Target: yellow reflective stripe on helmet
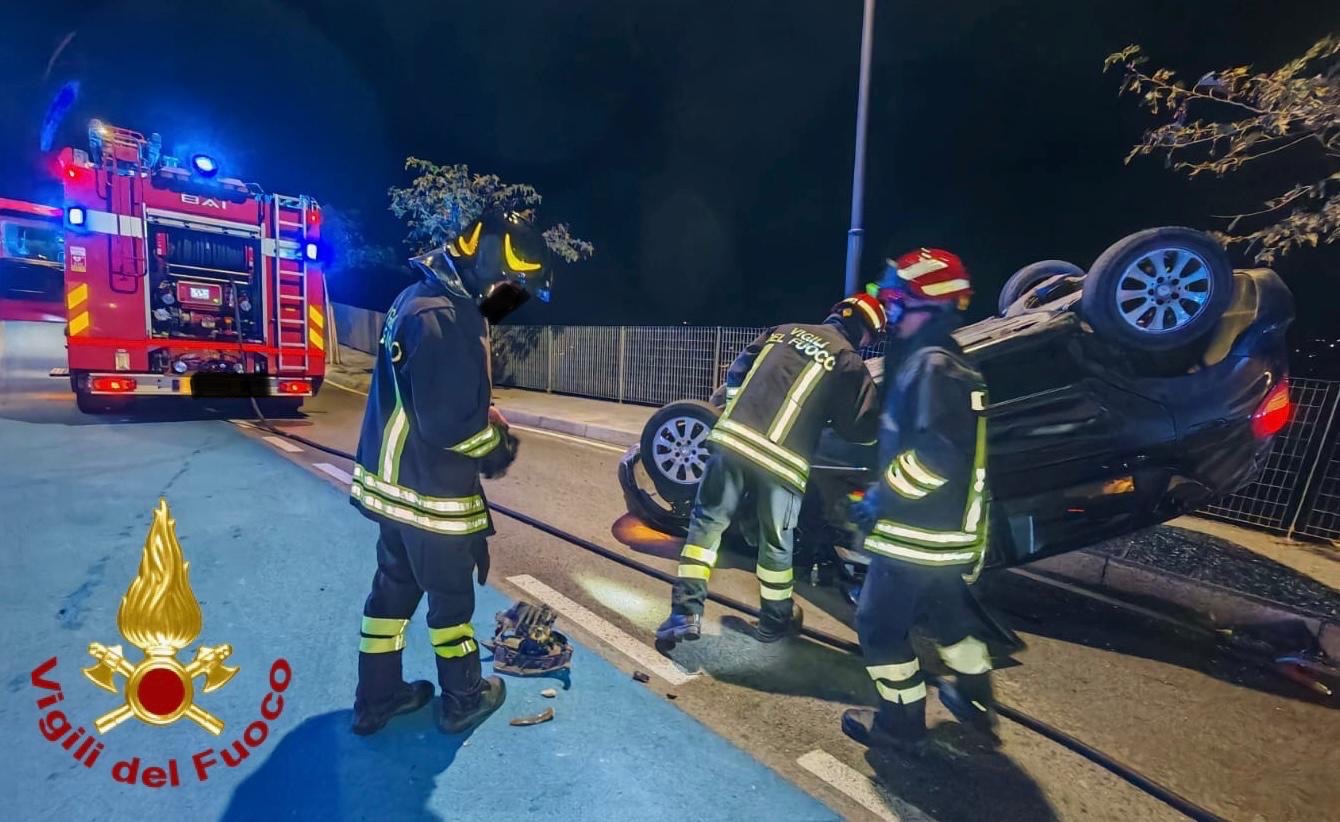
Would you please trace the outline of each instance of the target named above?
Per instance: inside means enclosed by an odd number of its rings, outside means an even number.
[[[710,567],[714,567],[718,557],[718,552],[698,545],[686,544],[681,552],[681,556],[687,558],[696,560],[706,564]]]
[[[939,654],[948,667],[960,674],[974,675],[988,673],[992,668],[988,646],[977,638],[970,636],[952,645],[938,648]]]
[[[897,688],[876,680],[875,685],[881,699],[889,702],[905,704],[913,703],[925,699],[927,695],[927,690],[924,682],[907,688]]]
[[[804,370],[787,395],[778,414],[768,432],[768,439],[775,443],[781,442],[786,436],[793,424],[796,416],[802,407],[805,400],[813,390],[825,369],[817,362],[811,362]]]
[[[945,484],[947,480],[926,468],[918,459],[914,451],[908,450],[899,455],[898,464],[908,478],[925,488],[929,490],[933,490]]]
[[[449,659],[463,657],[478,650],[477,644],[473,638],[459,644],[448,645],[435,647],[435,652],[438,656]]]
[[[430,644],[437,645],[466,638],[475,637],[473,624],[466,623],[446,627],[429,629]]]
[[[747,444],[742,440],[718,428],[709,433],[708,441],[717,442],[739,452],[742,455],[774,473],[778,477],[789,482],[799,490],[803,490],[806,482],[806,477],[764,454],[759,450]]]
[[[794,573],[793,568],[788,568],[780,571],[767,569],[761,566],[756,566],[756,576],[762,581],[772,583],[789,583],[793,581],[794,577]]]
[[[408,624],[408,619],[398,619],[363,616],[361,624],[361,633],[372,636],[391,637],[403,634]]]
[[[389,653],[403,649],[405,642],[403,634],[389,637],[360,637],[359,651],[363,653]]]
[[[885,480],[891,489],[903,496],[910,499],[920,499],[926,496],[928,492],[910,482],[901,472],[897,463],[891,463],[885,474]]]
[[[511,237],[510,233],[504,234],[504,256],[508,266],[511,270],[520,273],[534,271],[544,268],[542,264],[526,261],[517,256],[512,246]]]
[[[788,586],[782,589],[775,589],[764,586],[760,586],[760,597],[765,600],[774,601],[782,601],[792,598],[793,590],[792,586]]]
[[[350,488],[350,496],[366,508],[389,518],[429,531],[445,534],[463,535],[476,533],[488,529],[489,521],[487,514],[465,518],[437,516],[401,505],[382,498],[372,491],[355,484]]]
[[[457,244],[461,252],[467,256],[471,256],[476,252],[479,242],[482,230],[482,221],[477,221],[468,239],[462,234],[457,239]]]
[[[866,317],[867,321],[874,331],[878,331],[883,329],[884,325],[874,308],[862,300],[850,298],[847,301],[854,304]]]
[[[909,679],[920,671],[919,661],[915,659],[909,662],[887,664],[875,666],[867,666],[866,670],[873,679],[886,679],[894,682]]]
[[[679,564],[677,571],[677,576],[681,578],[707,580],[710,578],[711,568],[702,565],[688,564]]]

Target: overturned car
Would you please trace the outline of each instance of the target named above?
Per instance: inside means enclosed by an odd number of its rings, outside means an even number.
[[[1168,227],[1134,233],[1111,246],[1087,269],[1055,259],[1026,266],[1008,280],[1000,296],[997,316],[958,329],[956,339],[985,376],[989,388],[988,427],[991,517],[986,569],[1006,567],[1077,549],[1177,517],[1250,483],[1262,469],[1274,436],[1287,422],[1290,410],[1285,333],[1294,316],[1292,295],[1279,277],[1268,269],[1233,270],[1222,247],[1212,237],[1192,229]],[[682,535],[708,455],[706,439],[724,404],[720,389],[709,402],[679,400],[657,410],[619,464],[619,478],[629,511],[655,529]],[[837,568],[846,576],[859,575],[864,563],[846,517],[850,494],[859,494],[875,476],[875,449],[849,444],[826,431],[814,459],[796,536],[796,567]],[[866,361],[877,381],[882,376],[883,360],[877,356]]]

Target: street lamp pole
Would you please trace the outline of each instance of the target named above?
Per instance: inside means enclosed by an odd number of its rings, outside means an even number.
[[[860,61],[851,210],[851,223],[848,235],[844,283],[844,297],[856,293],[863,239],[863,201],[871,55],[873,42],[873,25],[875,10],[875,0],[864,0]]]

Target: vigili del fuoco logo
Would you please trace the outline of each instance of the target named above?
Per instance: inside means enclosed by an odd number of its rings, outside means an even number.
[[[97,735],[78,727],[55,706],[65,698],[59,682],[48,678],[58,664],[54,656],[31,673],[33,687],[51,692],[37,700],[37,707],[44,712],[37,724],[43,737],[70,752],[73,758],[92,770],[106,746],[100,737],[132,717],[152,726],[167,726],[186,718],[216,737],[222,734],[226,723],[197,701],[197,679],[200,694],[209,694],[227,685],[240,670],[224,664],[233,652],[232,644],[199,645],[188,663],[177,658],[203,631],[203,613],[189,583],[189,563],[185,560],[166,501],[160,498],[144,546],[137,573],[120,603],[116,625],[122,637],[142,653],[138,662],[128,658],[121,645],[89,644],[88,652],[96,662],[81,671],[94,685],[123,697],[122,704],[97,717],[92,723]],[[259,704],[261,717],[248,725],[239,738],[217,751],[210,746],[189,757],[197,781],[208,781],[208,769],[220,763],[235,769],[269,738],[269,724],[280,716],[292,674],[288,662],[280,657],[269,666],[269,691]],[[140,756],[116,761],[110,772],[115,781],[155,788],[180,785],[183,770],[174,756],[161,766],[141,767]]]

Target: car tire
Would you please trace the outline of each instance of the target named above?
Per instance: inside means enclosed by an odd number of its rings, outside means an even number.
[[[1080,305],[1082,315],[1097,335],[1113,343],[1146,351],[1165,352],[1187,346],[1214,328],[1231,302],[1233,290],[1233,268],[1223,247],[1206,233],[1184,227],[1163,227],[1137,232],[1111,245],[1094,263],[1087,276]]]
[[[655,412],[644,426],[640,442],[640,456],[645,470],[662,498],[671,505],[684,505],[692,502],[708,458],[705,440],[722,412],[705,402],[684,400],[670,403]]]
[[[1007,309],[1037,285],[1054,276],[1085,276],[1085,270],[1076,264],[1061,260],[1043,260],[1024,267],[1015,272],[1005,283],[998,298],[998,311],[1003,317]]]

